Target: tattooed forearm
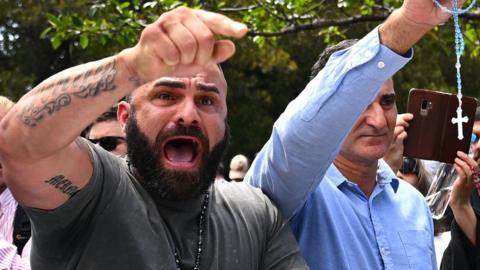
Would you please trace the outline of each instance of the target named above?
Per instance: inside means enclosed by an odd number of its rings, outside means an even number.
[[[78,75],[73,78],[64,78],[33,91],[38,94],[44,93],[48,95],[40,99],[40,104],[34,104],[24,109],[17,115],[19,120],[27,126],[32,127],[36,126],[47,116],[59,111],[63,108],[71,104],[74,97],[84,99],[97,96],[103,92],[113,91],[117,88],[114,82],[117,72],[115,60],[93,69],[88,70],[82,74]]]
[[[102,92],[111,91],[115,89],[113,82],[115,78],[116,72],[115,61],[110,63],[99,67],[95,70],[90,70],[85,73],[85,77],[96,76],[96,77],[101,76],[98,80],[88,83],[79,86],[80,90],[73,92],[72,94],[80,98],[84,98],[93,97],[98,95]],[[104,70],[110,71],[112,72],[104,72]]]
[[[60,95],[54,100],[47,103],[42,107],[38,108],[32,106],[28,108],[22,113],[19,116],[20,120],[26,125],[32,127],[36,127],[37,123],[41,121],[46,113],[50,115],[59,110],[63,107],[68,106],[71,102],[71,95],[65,93]]]
[[[68,195],[71,197],[76,194],[79,190],[79,188],[73,184],[70,180],[66,179],[63,175],[59,175],[52,178],[43,182],[53,186],[54,187],[59,190],[63,193]]]

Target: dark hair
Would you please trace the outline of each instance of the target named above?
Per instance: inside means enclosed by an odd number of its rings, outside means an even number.
[[[113,121],[117,121],[117,112],[118,104],[116,104],[110,108],[99,116],[95,121],[82,131],[81,136],[87,138],[89,137],[89,133],[93,125],[97,123],[104,122]]]
[[[325,66],[329,59],[332,54],[338,51],[348,48],[352,46],[359,41],[357,40],[359,39],[350,39],[339,42],[338,44],[327,47],[319,56],[318,60],[316,62],[313,66],[311,70],[310,80],[311,79],[313,79]]]
[[[216,177],[220,177],[224,179],[225,181],[229,181],[231,180],[226,177],[226,170],[225,166],[223,162],[220,162],[217,169],[216,173]]]
[[[431,185],[432,180],[428,177],[429,174],[426,167],[420,159],[415,159],[418,167],[418,184],[417,188],[423,196],[426,196]]]
[[[110,108],[99,116],[94,122],[94,123],[105,122],[110,121],[117,120],[117,114],[118,104],[116,104]]]
[[[477,106],[475,114],[475,120],[473,121],[479,121],[480,119],[480,105],[478,101],[477,102]]]

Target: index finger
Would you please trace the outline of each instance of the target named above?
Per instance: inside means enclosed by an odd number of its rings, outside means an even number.
[[[407,113],[403,114],[401,114],[397,115],[396,124],[397,125],[401,125],[407,127],[409,126],[409,120],[410,122],[413,118],[413,114]]]
[[[246,25],[235,21],[223,15],[203,10],[193,10],[196,16],[204,22],[210,29],[210,30],[216,34],[237,38],[241,38],[247,33],[248,29]]]
[[[470,157],[465,153],[461,151],[457,151],[457,156],[463,160],[464,162],[470,166],[470,168],[475,168],[477,166],[477,162]]]

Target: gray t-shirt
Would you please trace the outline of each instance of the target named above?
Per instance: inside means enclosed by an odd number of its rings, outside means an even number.
[[[35,209],[25,209],[32,220],[33,243],[31,255],[32,269],[38,270],[71,269],[87,270],[92,269],[111,269],[172,270],[176,269],[173,249],[177,248],[183,269],[192,269],[197,251],[198,233],[198,218],[203,201],[203,195],[188,201],[179,202],[165,201],[154,202],[129,171],[125,161],[93,145],[92,158],[94,168],[91,180],[84,188],[63,205],[55,210],[47,211]],[[208,270],[223,269],[235,270],[256,269],[308,269],[300,253],[296,242],[287,224],[283,219],[278,210],[260,190],[241,183],[212,184],[205,228],[203,250],[201,254],[200,269]]]

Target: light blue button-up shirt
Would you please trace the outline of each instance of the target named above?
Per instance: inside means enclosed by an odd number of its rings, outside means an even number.
[[[306,88],[287,108],[274,125],[271,137],[257,156],[245,178],[250,183],[261,188],[275,202],[290,221],[303,253],[312,269],[436,269],[433,241],[433,226],[428,209],[420,194],[412,188],[396,180],[390,169],[380,161],[377,184],[370,198],[366,198],[357,185],[348,181],[331,165],[349,131],[363,111],[378,95],[381,85],[412,58],[396,54],[379,43],[378,29],[375,29],[351,48],[338,52],[331,56],[325,68],[308,84]]]
[[[324,178],[307,200],[303,207],[290,219],[290,224],[302,250],[303,255],[312,269],[400,269],[417,269],[421,270],[436,269],[435,256],[433,242],[433,226],[430,213],[420,193],[407,183],[397,179],[387,164],[380,161],[377,176],[377,183],[371,196],[367,198],[358,185],[347,180],[332,163]]]

